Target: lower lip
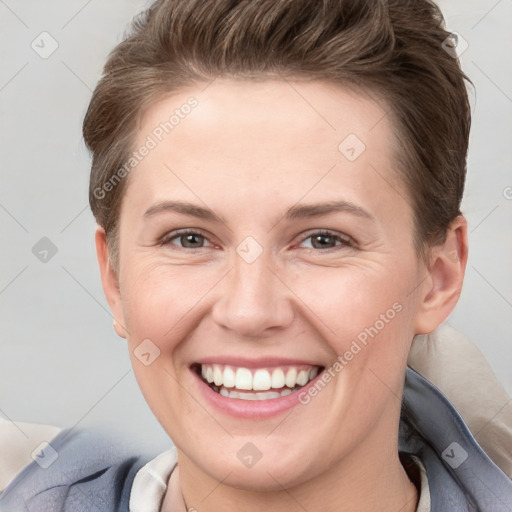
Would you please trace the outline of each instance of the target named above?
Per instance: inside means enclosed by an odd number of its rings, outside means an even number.
[[[205,397],[214,407],[222,412],[239,418],[256,419],[263,419],[272,417],[283,413],[297,405],[302,405],[299,400],[299,394],[307,393],[309,387],[313,386],[321,373],[307,384],[298,390],[282,397],[278,398],[263,400],[245,400],[226,397],[216,392],[207,385],[193,369],[190,369],[201,391]]]

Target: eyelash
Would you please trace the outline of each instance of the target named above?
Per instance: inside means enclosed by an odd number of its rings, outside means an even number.
[[[341,235],[329,230],[321,229],[316,231],[311,232],[306,236],[301,239],[300,244],[304,243],[306,240],[314,238],[316,236],[324,236],[334,238],[336,242],[341,242],[333,247],[323,249],[313,248],[304,248],[309,251],[326,253],[336,251],[345,248],[351,248],[355,247],[355,242],[350,237]],[[185,229],[169,233],[162,237],[159,243],[160,246],[173,245],[172,240],[178,239],[183,236],[190,235],[199,235],[208,241],[208,237],[199,230]],[[205,247],[191,248],[176,246],[182,250],[195,252]]]

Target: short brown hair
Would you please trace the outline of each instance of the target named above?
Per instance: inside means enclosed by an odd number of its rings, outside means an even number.
[[[394,122],[398,147],[398,170],[404,181],[415,218],[415,245],[422,255],[426,247],[443,241],[449,224],[459,215],[466,173],[466,157],[471,119],[465,76],[452,53],[444,50],[450,34],[444,28],[443,16],[431,0],[158,0],[133,21],[131,32],[109,55],[103,75],[94,92],[83,125],[84,139],[93,156],[89,195],[90,205],[97,222],[106,231],[112,264],[118,268],[118,219],[126,178],[104,190],[129,158],[137,119],[146,107],[163,96],[184,87],[213,80],[217,76],[247,79],[297,78],[322,80],[375,92],[384,99]]]

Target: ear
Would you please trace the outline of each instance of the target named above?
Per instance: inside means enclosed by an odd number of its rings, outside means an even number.
[[[103,289],[114,319],[114,328],[117,334],[123,338],[127,338],[127,332],[125,324],[120,291],[118,277],[110,262],[106,235],[104,229],[98,226],[95,233],[95,239],[97,256],[102,284]]]
[[[458,301],[462,288],[468,254],[467,227],[467,220],[462,216],[458,216],[452,223],[447,233],[445,242],[431,249],[430,267],[426,270],[429,274],[419,288],[419,306],[415,318],[415,334],[426,334],[435,330],[451,313]]]

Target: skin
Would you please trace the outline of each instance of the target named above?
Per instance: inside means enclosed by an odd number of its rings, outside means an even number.
[[[383,107],[368,97],[328,83],[270,80],[256,83],[218,79],[207,87],[191,87],[153,104],[141,119],[134,147],[139,147],[156,126],[194,95],[199,105],[131,172],[120,213],[120,268],[111,268],[104,231],[98,227],[96,241],[103,286],[120,336],[127,338],[134,371],[146,401],[177,447],[180,485],[186,505],[202,512],[233,509],[249,511],[291,511],[416,510],[418,494],[398,459],[397,432],[407,356],[414,334],[429,333],[447,318],[459,298],[467,257],[467,224],[461,216],[454,221],[443,245],[434,247],[427,267],[413,247],[413,214],[403,185],[395,169],[393,124]],[[269,420],[240,419],[217,411],[202,395],[188,367],[206,357],[229,355],[236,357],[291,357],[329,368],[365,328],[371,326],[397,302],[402,310],[308,403]],[[346,211],[300,218],[285,218],[289,207],[343,200],[354,204],[368,212],[372,219]],[[224,220],[220,222],[166,210],[144,219],[144,213],[156,203],[183,200],[212,210]],[[337,148],[351,132],[364,142],[366,150],[351,163]],[[150,366],[142,365],[133,352],[148,337],[161,352]],[[250,265],[235,250],[250,235],[264,250]],[[263,454],[252,468],[245,467],[236,454],[249,441]],[[173,231],[184,227],[204,235],[191,250]],[[319,247],[312,235],[325,228],[335,234]],[[171,510],[168,497],[161,510]]]

